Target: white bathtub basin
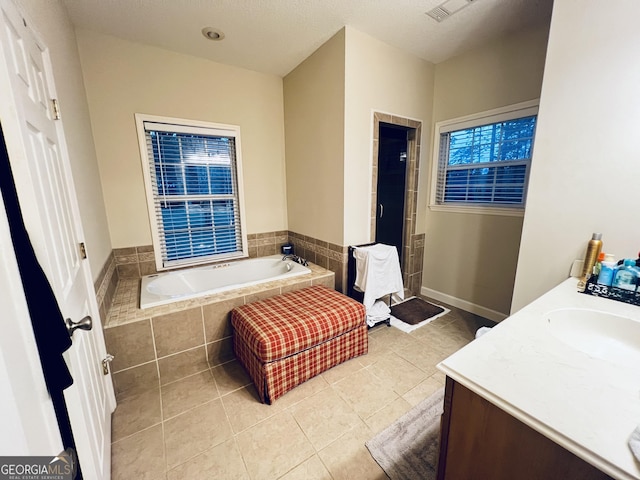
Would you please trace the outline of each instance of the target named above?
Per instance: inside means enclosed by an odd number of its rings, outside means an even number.
[[[606,312],[588,309],[567,308],[554,310],[545,314],[545,321],[551,334],[570,347],[583,352],[593,357],[620,365],[640,365],[640,321]]]

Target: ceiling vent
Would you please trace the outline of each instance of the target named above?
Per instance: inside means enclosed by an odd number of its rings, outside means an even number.
[[[472,3],[476,0],[448,0],[443,3],[429,11],[425,14],[439,22],[441,22],[447,18],[458,12],[471,3]]]
[[[440,23],[442,21],[451,15],[451,13],[447,11],[447,10],[440,6],[438,6],[427,12],[425,13]]]

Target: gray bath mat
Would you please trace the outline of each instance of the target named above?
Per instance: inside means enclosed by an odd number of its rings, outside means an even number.
[[[437,471],[437,463],[439,451],[440,420],[443,410],[444,387],[420,403],[372,439],[365,443],[372,456],[391,480],[435,480]]]

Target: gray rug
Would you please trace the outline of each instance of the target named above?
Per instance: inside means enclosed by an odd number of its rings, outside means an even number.
[[[421,402],[372,439],[365,443],[372,456],[391,480],[432,480],[436,478],[439,448],[440,418],[443,411],[444,387]]]

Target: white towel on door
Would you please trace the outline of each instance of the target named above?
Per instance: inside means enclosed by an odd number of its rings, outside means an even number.
[[[385,295],[396,293],[402,300],[404,296],[404,290],[398,255],[396,247],[382,244],[355,248],[353,254],[356,261],[356,274],[355,287],[364,293],[363,304],[367,310],[371,309],[377,299]]]

